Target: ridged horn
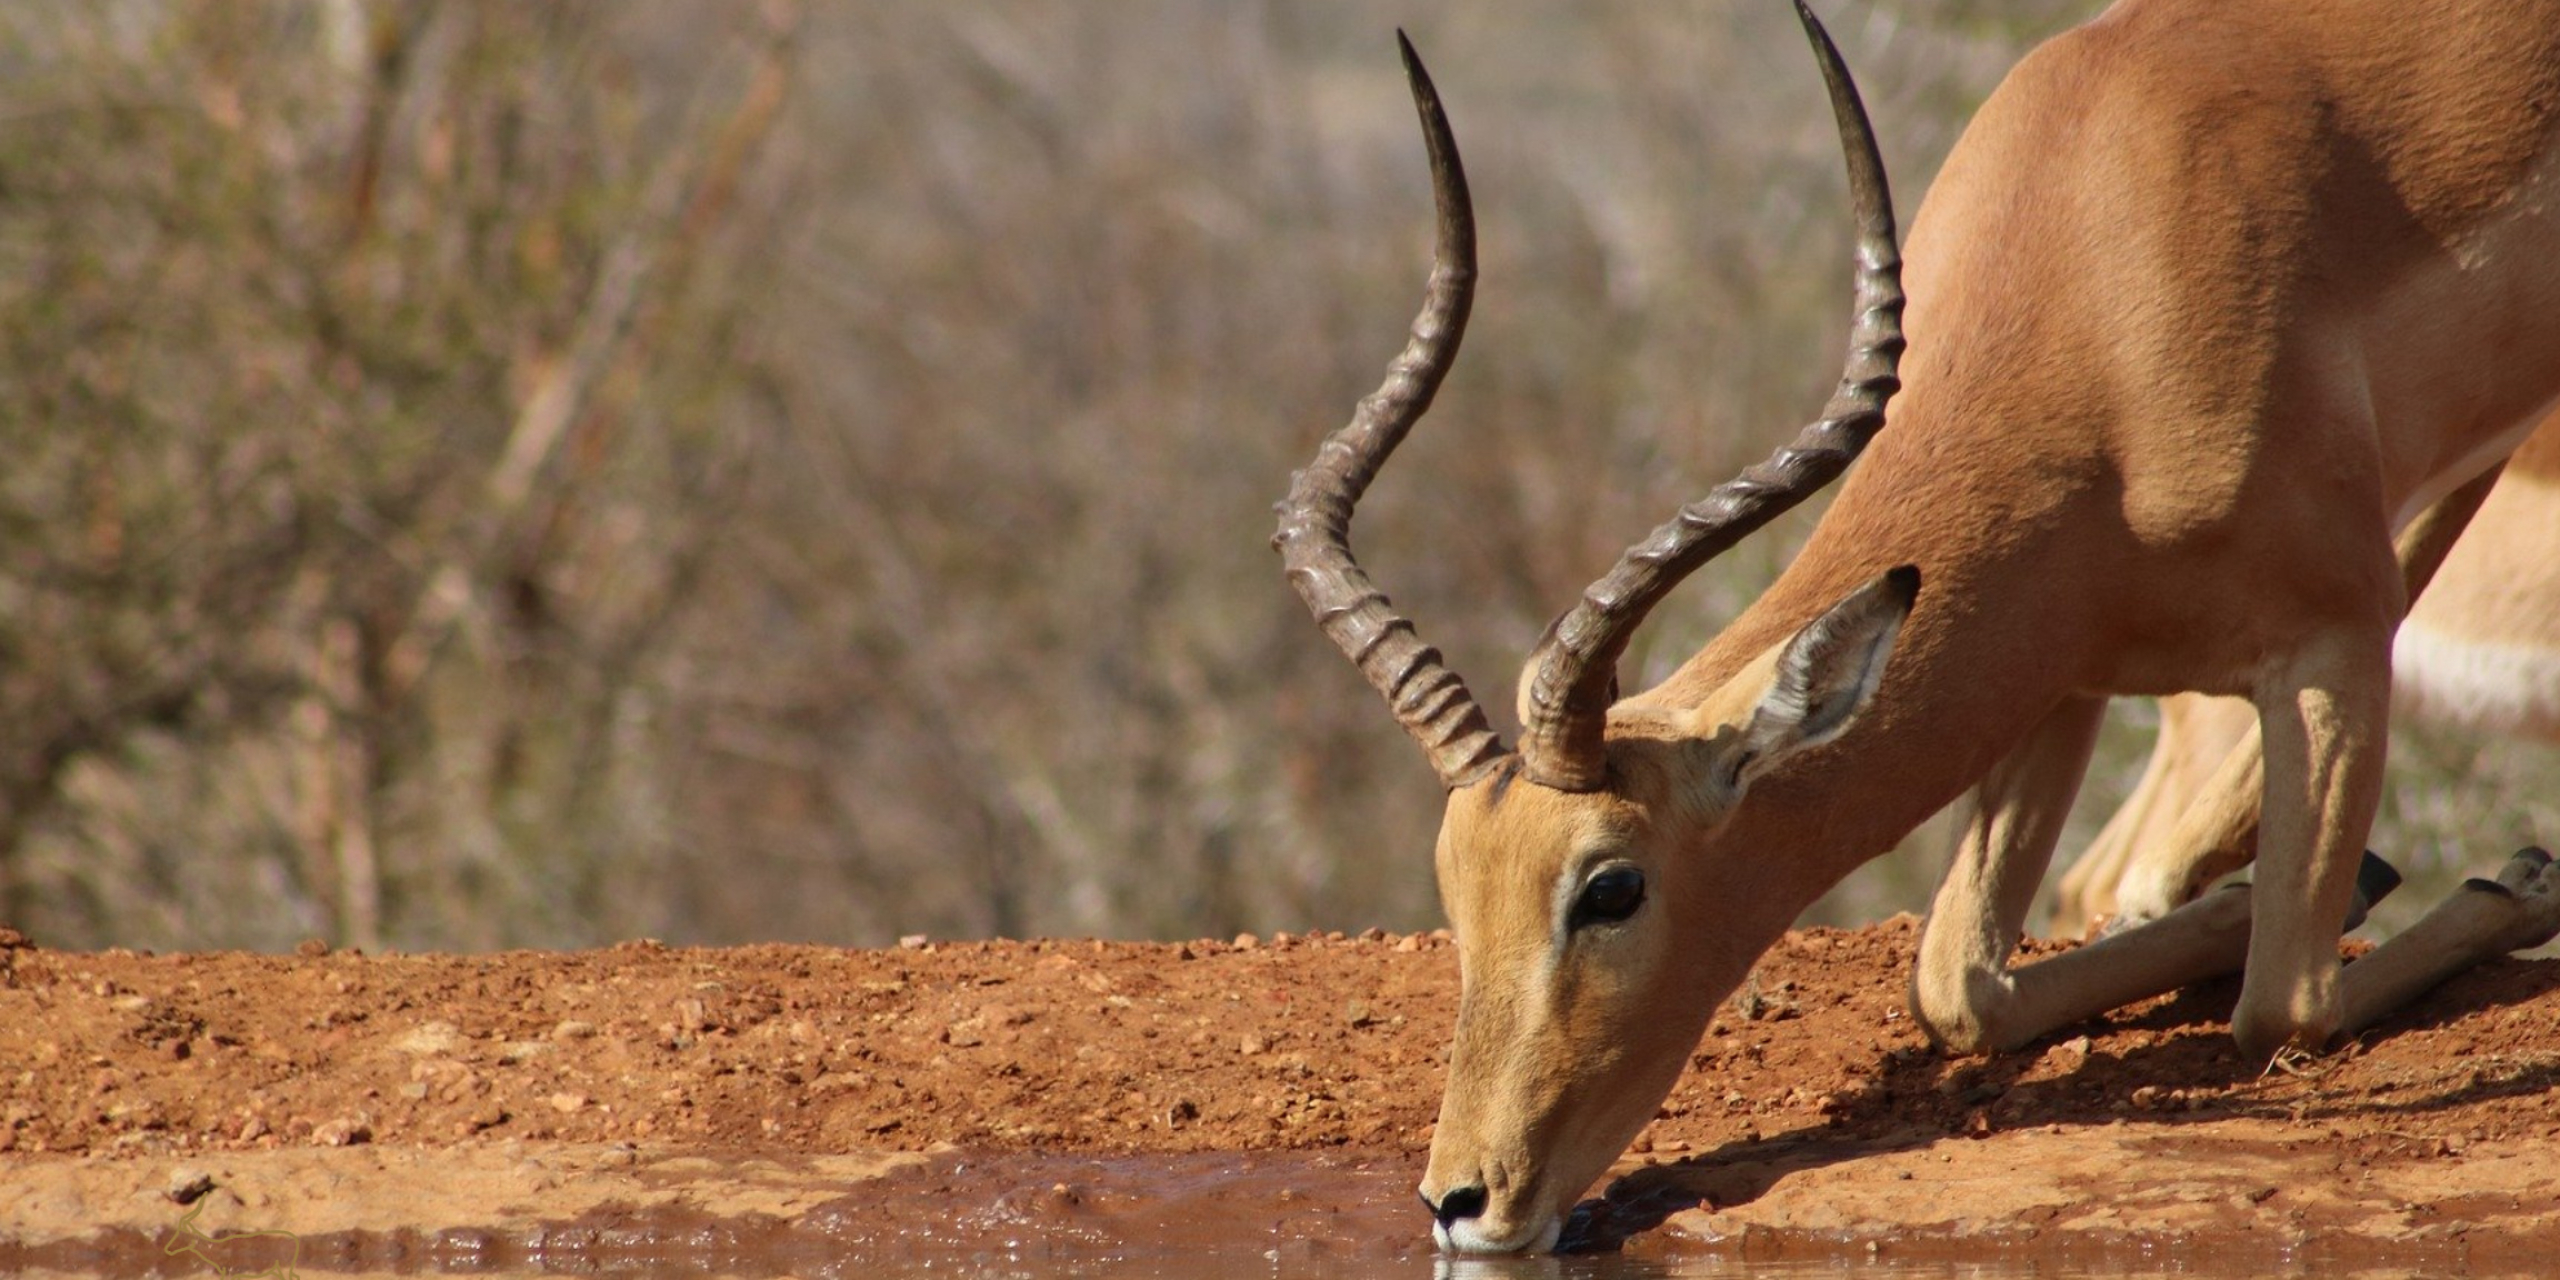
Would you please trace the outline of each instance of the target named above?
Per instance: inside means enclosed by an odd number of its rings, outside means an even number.
[[[1900,386],[1896,370],[1904,344],[1900,320],[1904,303],[1894,219],[1883,163],[1853,79],[1823,27],[1801,0],[1795,4],[1826,81],[1846,159],[1856,232],[1853,324],[1843,378],[1819,419],[1803,429],[1795,441],[1688,506],[1627,551],[1548,632],[1524,669],[1521,691],[1523,765],[1532,781],[1568,791],[1593,791],[1605,783],[1604,729],[1619,657],[1648,612],[1689,574],[1839,476],[1883,423],[1885,402]]]
[[[1323,441],[1310,465],[1294,474],[1288,496],[1277,505],[1278,527],[1273,540],[1289,579],[1324,631],[1384,697],[1397,720],[1423,748],[1445,787],[1455,789],[1482,777],[1502,759],[1506,750],[1463,681],[1356,563],[1346,537],[1354,507],[1385,460],[1425,411],[1456,354],[1469,313],[1475,277],[1475,235],[1470,200],[1457,148],[1432,82],[1401,30],[1397,41],[1426,140],[1437,210],[1435,261],[1407,348],[1391,363],[1379,390],[1360,401],[1350,422]]]

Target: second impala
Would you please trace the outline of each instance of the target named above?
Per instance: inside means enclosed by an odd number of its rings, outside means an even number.
[[[1841,124],[1859,233],[1852,346],[1840,393],[1795,444],[1686,508],[1635,546],[1553,626],[1522,672],[1518,750],[1504,747],[1466,687],[1370,582],[1346,543],[1352,506],[1431,397],[1456,352],[1473,284],[1473,225],[1456,148],[1428,81],[1408,56],[1440,208],[1436,263],[1410,346],[1290,488],[1276,539],[1292,583],[1428,754],[1448,793],[1435,867],[1461,952],[1462,991],[1447,1089],[1421,1190],[1445,1249],[1499,1253],[1553,1246],[1565,1212],[1656,1111],[1715,1006],[1801,911],[1841,878],[1969,790],[1972,812],[1923,932],[1910,1000],[1938,1043],[1966,1053],[2013,1047],[2108,1008],[2246,964],[2232,1030],[2251,1058],[2317,1051],[2457,969],[2560,930],[2560,874],[2530,850],[2343,971],[2337,951],[2381,781],[2393,635],[2406,603],[2394,532],[2506,456],[2560,391],[2560,0],[2130,0],[2025,58],[1984,106],[1944,166],[1911,235],[1907,328],[1884,176],[1846,70],[1804,12]],[[2160,918],[2027,967],[2008,964],[2109,697],[2187,691],[2247,698],[2264,742],[2264,800],[2254,888],[2209,894]],[[1834,476],[1865,451],[1803,551],[1760,599],[1659,686],[1617,701],[1614,667],[1636,625],[1683,575]]]

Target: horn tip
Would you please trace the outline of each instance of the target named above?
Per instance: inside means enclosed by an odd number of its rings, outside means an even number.
[[[1824,33],[1824,29],[1818,18],[1813,12],[1806,0],[1793,0],[1794,7],[1799,16],[1800,23],[1807,29],[1808,33]]]

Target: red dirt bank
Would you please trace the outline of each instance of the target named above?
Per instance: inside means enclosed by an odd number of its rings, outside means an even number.
[[[1286,1230],[1413,1240],[1409,1185],[1430,1136],[1455,990],[1454,951],[1435,937],[1283,938],[1260,944],[959,943],[871,952],[792,946],[687,951],[640,942],[595,952],[420,956],[74,953],[42,950],[0,930],[0,1270],[107,1227],[153,1236],[201,1198],[205,1226],[329,1232],[509,1228],[638,1203],[791,1222],[819,1206],[898,1196],[901,1176],[1001,1206],[1026,1183],[1077,1203],[1110,1199],[1055,1171],[1109,1182],[1112,1153],[1292,1152],[1266,1161],[1177,1164],[1211,1180],[1295,1169],[1330,1205],[1269,1193],[1316,1216]],[[1996,1241],[2072,1248],[2161,1239],[2432,1259],[2524,1257],[2560,1242],[2560,961],[2505,961],[2467,976],[2308,1074],[2259,1076],[2228,1046],[2226,986],[2156,1002],[2013,1056],[1953,1063],[1928,1052],[1900,1009],[1913,923],[1790,934],[1716,1020],[1591,1232],[1640,1251],[1861,1240],[1888,1229],[1895,1250]],[[947,1154],[885,1179],[878,1153],[958,1151]],[[328,1177],[326,1204],[260,1190]],[[741,1193],[738,1160],[783,1172]],[[402,1210],[363,1206],[369,1175]],[[616,1175],[667,1194],[614,1193]]]

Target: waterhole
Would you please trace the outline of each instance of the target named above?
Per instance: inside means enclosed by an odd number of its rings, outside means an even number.
[[[1664,1280],[1681,1277],[2120,1277],[2520,1275],[2460,1255],[2370,1256],[2313,1241],[2271,1254],[2260,1241],[2039,1238],[2030,1233],[1988,1244],[1897,1238],[1719,1237],[1673,1215],[1692,1204],[1636,1198],[1585,1204],[1566,1235],[1579,1252],[1533,1259],[1454,1260],[1437,1257],[1422,1234],[1428,1220],[1412,1196],[1417,1166],[1412,1157],[1286,1152],[1129,1156],[945,1153],[862,1176],[762,1159],[723,1163],[696,1157],[621,1172],[614,1195],[581,1201],[578,1170],[561,1164],[476,1221],[400,1222],[404,1188],[312,1166],[287,1174],[253,1165],[222,1168],[161,1192],[87,1192],[126,1215],[137,1200],[166,1205],[166,1228],[126,1226],[31,1245],[0,1242],[0,1273],[105,1277],[184,1275],[712,1275],[754,1277],[986,1276],[1023,1280],[1099,1275],[1185,1280],[1197,1277]],[[258,1215],[310,1224],[333,1212],[364,1227],[298,1232],[252,1226]],[[720,1188],[753,1185],[780,1211],[743,1211]],[[407,1204],[450,1215],[452,1202],[411,1184]],[[578,1213],[545,1218],[546,1195],[554,1208],[583,1204]],[[218,1223],[201,1208],[219,1202],[232,1210]],[[656,1198],[625,1191],[653,1187],[676,1193]]]

